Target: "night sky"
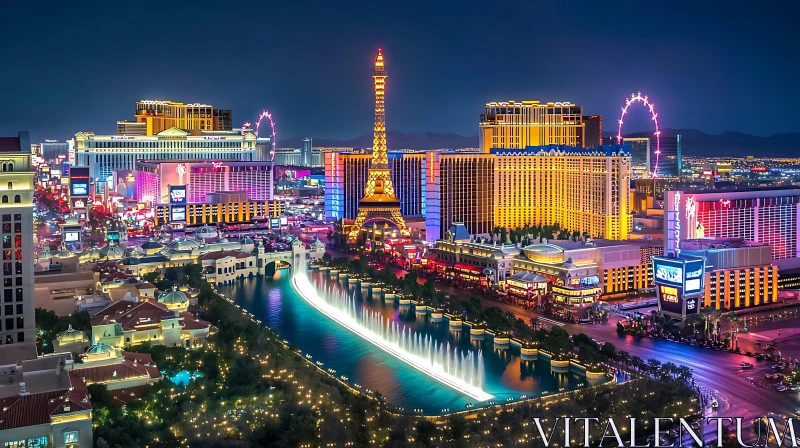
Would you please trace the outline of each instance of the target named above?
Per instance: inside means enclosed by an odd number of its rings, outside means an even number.
[[[281,136],[351,138],[371,132],[372,94],[371,65],[377,47],[384,48],[388,69],[387,129],[411,132],[453,132],[464,135],[477,135],[477,121],[486,101],[510,99],[540,99],[544,101],[570,101],[583,106],[586,114],[603,114],[607,131],[615,124],[624,98],[637,90],[653,98],[662,127],[695,128],[711,133],[735,131],[764,135],[800,130],[795,109],[800,101],[798,80],[799,2],[641,2],[574,2],[370,1],[185,1],[3,2],[0,42],[0,136],[16,135],[19,130],[30,130],[34,143],[46,138],[63,140],[82,130],[113,134],[117,120],[133,119],[134,102],[143,98],[210,103],[219,108],[232,109],[235,125],[254,120],[260,110],[267,108],[276,115],[279,147]],[[649,121],[642,109],[631,116],[629,131],[647,130]],[[781,3],[783,7],[766,10],[758,7]]]

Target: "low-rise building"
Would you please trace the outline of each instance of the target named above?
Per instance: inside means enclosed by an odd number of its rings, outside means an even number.
[[[72,362],[68,354],[57,354],[19,363],[0,365],[0,446],[7,448],[40,447],[71,448],[88,448],[93,446],[92,421],[92,404],[85,385],[69,374],[68,364]]]
[[[514,274],[525,273],[536,274],[540,277],[518,276],[513,279],[514,286],[507,288],[509,293],[540,306],[548,302],[565,312],[577,313],[578,309],[588,306],[601,298],[610,298],[648,289],[652,286],[652,271],[651,256],[659,254],[663,249],[661,240],[637,240],[621,241],[598,239],[580,240],[555,240],[527,246],[514,260],[513,267]],[[548,281],[548,287],[544,287],[542,277]]]
[[[251,277],[258,274],[258,264],[256,254],[238,251],[223,251],[219,252],[209,252],[199,257],[198,261],[202,266],[207,281],[216,285],[232,283],[236,279]]]
[[[463,223],[453,223],[445,234],[445,238],[437,241],[434,249],[435,259],[427,258],[424,266],[452,279],[479,284],[485,287],[504,289],[506,278],[512,274],[514,258],[522,251],[517,245],[489,242],[485,239],[471,236]]]
[[[120,348],[132,346],[146,342],[156,345],[179,346],[192,349],[202,347],[212,328],[210,323],[196,318],[188,312],[181,313],[169,309],[167,305],[163,303],[146,300],[139,302],[121,300],[112,304],[95,315],[91,320],[92,328],[92,342]]]

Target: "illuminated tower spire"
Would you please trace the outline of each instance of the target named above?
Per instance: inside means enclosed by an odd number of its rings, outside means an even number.
[[[371,221],[380,221],[389,222],[395,225],[402,236],[411,236],[400,210],[400,202],[395,193],[389,172],[386,136],[385,113],[385,81],[387,77],[384,64],[384,58],[380,48],[375,59],[373,76],[375,95],[374,129],[372,162],[365,187],[364,195],[359,204],[359,212],[351,230],[348,234],[348,242],[352,243],[356,241],[362,226]]]
[[[375,61],[373,75],[375,95],[374,127],[373,146],[373,155],[372,168],[388,168],[385,115],[385,81],[387,77],[384,65],[383,53],[379,48]]]

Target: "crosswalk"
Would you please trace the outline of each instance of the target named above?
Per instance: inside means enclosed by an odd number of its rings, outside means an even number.
[[[563,326],[566,324],[565,323],[553,320],[548,318],[542,317],[538,317],[538,320],[543,323],[545,323],[551,325]]]

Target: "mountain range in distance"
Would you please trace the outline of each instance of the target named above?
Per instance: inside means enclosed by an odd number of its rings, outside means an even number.
[[[791,157],[800,156],[800,133],[782,133],[767,137],[763,137],[737,132],[725,132],[721,134],[710,134],[694,129],[663,129],[661,136],[673,137],[677,134],[681,135],[682,151],[683,155],[700,156],[721,156],[740,157],[751,156],[766,157]],[[453,133],[438,133],[434,132],[414,133],[395,131],[387,131],[387,143],[390,150],[405,149],[421,150],[475,148],[479,147],[478,136],[464,136]],[[341,147],[368,148],[372,146],[373,135],[370,134],[347,140],[323,138],[313,138],[313,145],[319,147]],[[282,148],[301,148],[303,137],[295,137],[279,141],[278,146]],[[651,137],[653,132],[637,132],[625,135],[628,137]],[[604,133],[604,137],[614,137],[613,133]]]

